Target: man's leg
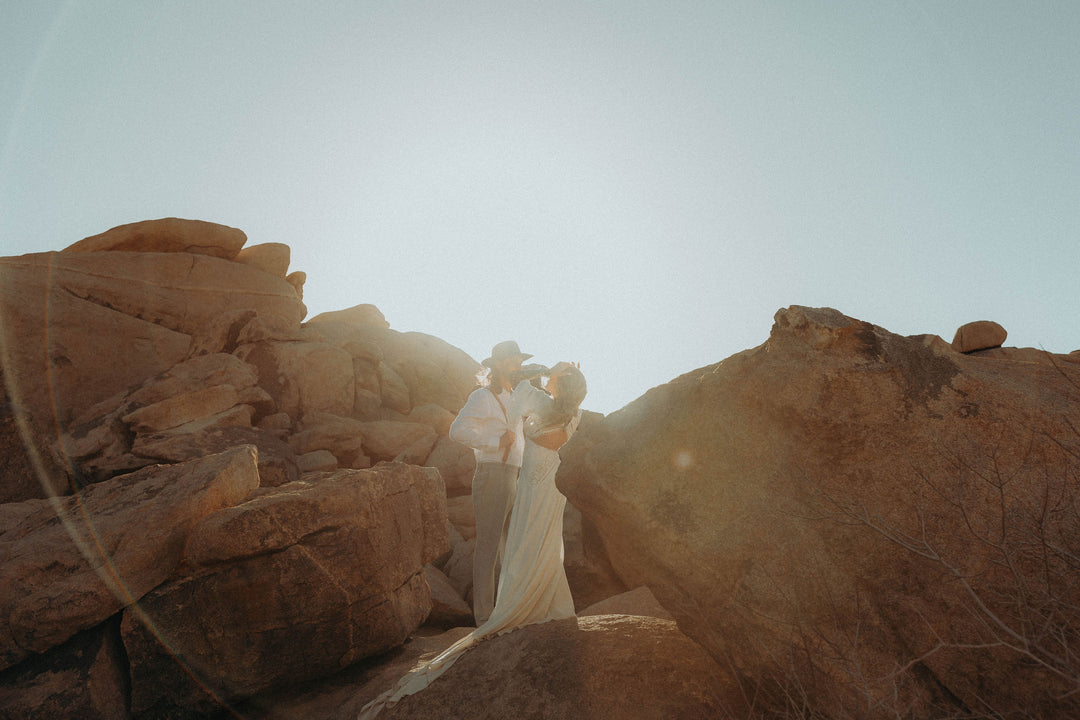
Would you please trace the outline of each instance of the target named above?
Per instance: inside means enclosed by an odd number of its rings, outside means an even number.
[[[473,607],[475,620],[478,626],[488,619],[494,607],[496,590],[495,578],[498,561],[505,538],[505,532],[516,489],[517,467],[495,463],[479,463],[473,478],[472,495],[476,520],[476,541],[473,560]]]

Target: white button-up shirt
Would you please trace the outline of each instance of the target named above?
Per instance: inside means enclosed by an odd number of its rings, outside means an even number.
[[[450,427],[449,438],[474,450],[477,463],[503,463],[503,450],[499,448],[499,440],[508,428],[515,433],[515,440],[505,464],[521,467],[524,445],[521,418],[517,419],[514,427],[508,427],[507,417],[504,411],[509,409],[512,393],[506,389],[499,392],[498,401],[492,391],[484,386],[473,391]]]

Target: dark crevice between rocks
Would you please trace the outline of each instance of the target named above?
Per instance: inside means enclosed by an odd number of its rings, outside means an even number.
[[[118,613],[106,623],[106,631],[110,640],[109,647],[112,661],[118,669],[124,701],[125,711],[129,717],[131,713],[132,681],[130,661],[126,647],[123,641],[121,628],[124,610]]]

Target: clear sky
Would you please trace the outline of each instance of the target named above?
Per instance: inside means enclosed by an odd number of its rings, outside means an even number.
[[[948,340],[965,321],[992,318],[1007,327],[1010,344],[1067,353],[1080,347],[1080,2],[896,1],[409,2],[222,0],[202,2],[0,0],[0,255],[56,250],[120,224],[169,215],[213,221],[244,229],[251,243],[283,242],[292,246],[292,268],[306,271],[308,315],[373,302],[396,330],[430,332],[482,360],[495,342],[512,337],[540,361],[579,360],[590,382],[589,409],[610,413],[657,384],[765,341],[776,309],[793,305],[828,306],[902,334],[936,333]]]

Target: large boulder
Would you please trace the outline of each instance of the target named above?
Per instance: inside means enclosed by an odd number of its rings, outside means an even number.
[[[483,641],[460,657],[438,681],[378,715],[391,720],[452,717],[460,720],[508,718],[555,720],[600,717],[621,720],[745,717],[745,703],[732,679],[702,648],[681,633],[674,622],[650,617],[606,615],[535,624]],[[381,679],[364,686],[357,698],[357,703],[384,689]]]
[[[794,307],[778,312],[769,342],[655,388],[591,429],[579,432],[564,449],[557,485],[597,529],[616,572],[629,588],[647,584],[688,634],[737,671],[741,682],[771,711],[835,716],[859,706],[867,718],[978,713],[1059,717],[1076,715],[1080,668],[1070,650],[1080,642],[1080,514],[1074,501],[1080,468],[1080,438],[1075,414],[1080,398],[1080,369],[1066,361],[1052,366],[962,355],[935,336],[901,337],[833,310]]]
[[[341,347],[365,362],[357,364],[357,386],[373,392],[372,383],[379,383],[382,405],[406,415],[415,407],[434,404],[453,414],[460,410],[475,385],[479,364],[465,353],[442,340],[426,334],[414,332],[404,333],[389,329],[375,306],[360,306],[348,310],[321,314],[305,323],[305,328],[323,340]],[[376,379],[370,376],[374,368],[377,373]]]
[[[241,251],[246,241],[246,234],[239,229],[205,221],[175,218],[164,218],[131,223],[115,227],[100,234],[88,237],[65,248],[66,253],[81,252],[121,251],[160,253],[187,253],[211,256],[232,261]]]
[[[341,470],[257,492],[248,502],[210,514],[192,532],[185,549],[183,569],[140,601],[139,613],[124,613],[123,634],[131,666],[133,712],[161,716],[177,708],[204,709],[213,705],[215,695],[231,701],[287,683],[314,679],[401,644],[428,615],[432,603],[422,567],[447,551],[442,483],[435,471],[399,464],[385,464],[369,470]]]
[[[320,342],[263,341],[240,345],[235,354],[258,369],[260,386],[264,388],[274,400],[279,411],[287,413],[297,421],[310,413],[326,413],[348,417],[353,411],[355,385],[352,358],[342,349],[332,344]]]
[[[276,487],[299,479],[299,470],[296,456],[287,443],[268,430],[242,426],[206,427],[190,433],[162,433],[136,437],[131,452],[135,457],[141,457],[153,462],[177,463],[221,452],[240,445],[250,445],[256,448],[260,487]]]
[[[211,512],[240,503],[258,484],[254,447],[241,446],[220,454],[177,465],[152,467],[88,487],[77,495],[48,500],[32,500],[0,506],[0,562],[5,578],[0,590],[0,669],[9,667],[29,656],[60,644],[78,632],[98,625],[163,582],[179,565],[190,530]]]

